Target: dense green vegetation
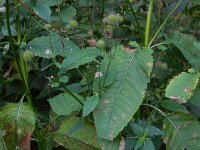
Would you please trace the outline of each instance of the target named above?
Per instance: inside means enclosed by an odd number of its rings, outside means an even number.
[[[54,149],[85,150],[200,150],[200,127],[199,123],[200,111],[200,0],[194,0],[0,0],[0,150],[50,150]]]

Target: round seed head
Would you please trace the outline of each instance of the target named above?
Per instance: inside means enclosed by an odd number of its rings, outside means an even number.
[[[103,22],[109,24],[113,25],[117,25],[123,21],[123,17],[121,15],[117,14],[112,14],[108,15],[105,19],[104,17]]]
[[[28,50],[27,50],[23,53],[23,57],[25,61],[30,61],[32,58],[32,53]]]
[[[78,24],[76,20],[72,20],[71,22],[70,20],[69,26],[70,24],[70,28],[75,29],[78,25]]]
[[[104,49],[105,45],[105,44],[104,40],[100,39],[102,40],[98,40],[97,45],[98,48],[103,49]]]

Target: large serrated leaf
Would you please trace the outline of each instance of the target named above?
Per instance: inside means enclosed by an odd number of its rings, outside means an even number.
[[[31,107],[29,105],[13,103],[10,103],[3,107],[3,108],[0,112],[0,128],[5,130],[6,133],[4,137],[5,142],[8,149],[15,149],[17,145],[19,146],[24,139],[28,136],[31,135],[35,126],[36,118],[35,114]]]
[[[100,97],[101,99],[99,104],[97,108],[94,113],[95,125],[96,125],[97,133],[99,137],[104,139],[113,140],[126,125],[136,112],[140,105],[142,104],[144,95],[145,95],[145,90],[149,81],[150,74],[152,67],[153,61],[152,54],[153,50],[146,48],[142,49],[138,49],[133,52],[128,52],[124,50],[122,46],[117,48],[114,58],[110,64],[115,66],[115,77],[113,82]]]
[[[177,32],[173,32],[173,33],[169,39],[169,43],[170,42],[176,46],[182,53],[184,56],[189,62],[192,66],[192,67],[198,71],[200,71],[200,47],[196,45],[199,45],[199,42],[198,42],[192,37],[188,35]]]
[[[50,99],[49,98],[49,103],[52,109],[56,114],[61,115],[67,115],[74,111],[79,111],[82,107],[80,103],[72,96],[68,93],[62,93],[58,95]],[[78,98],[80,99],[84,99],[80,96]]]
[[[27,44],[26,49],[30,51],[31,52],[33,56],[38,56],[46,58],[50,58],[54,57],[58,55],[65,57],[69,56],[69,54],[70,54],[74,51],[80,50],[73,42],[67,39],[62,39],[61,37],[55,36],[41,36],[43,37],[36,38],[31,41]]]
[[[53,138],[57,143],[62,145],[63,146],[67,149],[74,150],[99,150],[100,148],[99,143],[98,145],[98,140],[95,129],[94,125],[88,122],[86,122],[80,118],[72,116],[72,117],[64,119],[62,123],[59,130],[55,132]]]
[[[179,102],[180,103],[186,103],[188,99],[192,96],[193,92],[192,92],[196,87],[198,83],[200,74],[196,73],[191,73],[183,72],[170,81],[169,85],[167,86],[165,96],[168,98],[172,98],[170,99],[175,100]]]
[[[83,65],[92,61],[99,55],[99,49],[95,48],[87,48],[85,49],[81,49],[83,50],[73,52],[71,55],[63,60],[62,65],[63,68],[68,70],[70,69],[77,68],[81,65]]]
[[[164,134],[165,132],[164,138],[164,142],[166,145],[166,150],[186,150],[184,149],[191,150],[199,150],[200,148],[200,127],[199,123],[195,118],[188,114],[178,114],[174,115],[172,114],[168,116],[174,125],[173,125],[166,119],[164,122]],[[175,125],[176,129],[174,127]]]

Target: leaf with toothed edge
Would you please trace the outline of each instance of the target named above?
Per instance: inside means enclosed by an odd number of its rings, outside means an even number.
[[[176,101],[179,103],[186,103],[188,99],[189,100],[193,93],[193,91],[196,87],[198,83],[200,75],[199,73],[191,73],[183,72],[177,76],[173,79],[171,80],[166,89],[166,93],[165,94],[166,97]]]
[[[94,112],[94,118],[98,136],[101,138],[109,140],[113,140],[126,125],[136,112],[141,104],[142,104],[145,93],[145,89],[147,88],[147,84],[150,80],[150,73],[152,69],[153,61],[152,55],[153,51],[148,48],[144,48],[138,49],[134,51],[127,51],[121,46],[117,47],[115,55],[110,65],[115,66],[115,77],[113,83],[104,91],[102,95],[100,95],[100,100],[98,105]]]

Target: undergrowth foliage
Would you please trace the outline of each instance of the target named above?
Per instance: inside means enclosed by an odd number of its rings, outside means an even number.
[[[199,40],[200,20],[199,15],[200,4],[199,0],[178,0],[170,1],[148,0],[15,0],[0,0],[0,114],[0,150],[8,150],[21,149],[28,150],[32,149],[45,150],[59,149],[80,150],[158,150],[162,149],[171,150],[200,150],[200,128],[199,124],[200,112],[200,44]]]

